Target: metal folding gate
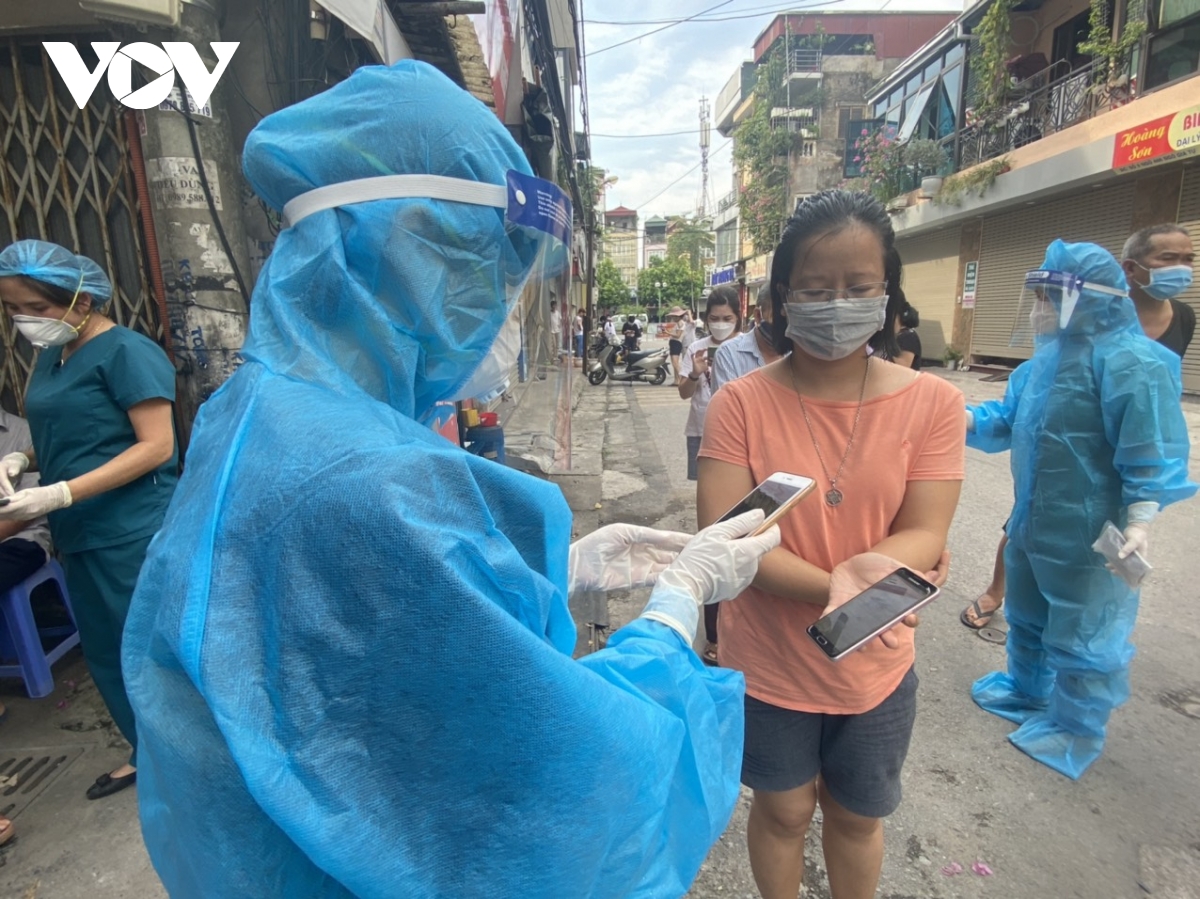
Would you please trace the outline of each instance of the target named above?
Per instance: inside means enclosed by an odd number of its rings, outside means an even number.
[[[108,313],[118,322],[146,334],[161,344],[161,325],[148,283],[138,219],[136,194],[128,166],[128,148],[121,108],[102,85],[82,111],[73,101],[37,40],[0,40],[0,248],[17,239],[36,238],[53,241],[93,259],[107,271],[115,291]],[[0,406],[23,414],[25,388],[36,356],[27,341],[17,341],[7,316],[0,316]],[[88,68],[97,64],[85,39],[78,44]]]

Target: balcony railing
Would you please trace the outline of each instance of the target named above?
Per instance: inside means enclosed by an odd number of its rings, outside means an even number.
[[[997,114],[963,129],[960,134],[959,168],[967,168],[1029,144],[1129,102],[1134,95],[1127,79],[1108,81],[1107,60],[1100,60],[1054,80],[1044,81],[1026,92],[1011,94],[1005,107]]]
[[[788,74],[803,73],[821,73],[822,51],[818,49],[796,47],[791,49],[789,56]]]

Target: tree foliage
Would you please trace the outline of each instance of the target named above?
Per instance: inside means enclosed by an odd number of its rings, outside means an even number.
[[[681,255],[664,259],[656,258],[650,260],[649,265],[638,273],[638,301],[648,308],[658,308],[664,313],[676,304],[691,309],[694,300],[700,297],[704,282],[703,272],[690,268],[688,260]]]
[[[979,37],[980,95],[975,112],[981,117],[986,118],[998,112],[1006,100],[1010,76],[1006,64],[1010,57],[1012,8],[1016,5],[1016,0],[995,0],[983,18],[975,33]]]
[[[603,258],[596,267],[596,279],[599,305],[606,308],[619,306],[629,302],[629,290],[624,283],[617,267],[611,259]]]
[[[778,243],[782,225],[787,217],[788,154],[793,145],[794,135],[786,129],[773,129],[771,122],[771,109],[787,106],[788,99],[785,84],[785,61],[782,45],[777,45],[758,69],[751,112],[735,131],[734,163],[745,178],[739,200],[739,211],[743,230],[749,237],[756,253],[767,253]]]
[[[714,235],[707,222],[690,219],[679,221],[669,233],[667,245],[667,256],[673,258],[680,257],[686,259],[692,271],[702,271],[704,259],[712,254],[715,243]]]

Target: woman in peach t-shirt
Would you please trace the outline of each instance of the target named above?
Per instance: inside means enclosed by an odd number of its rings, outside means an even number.
[[[887,290],[900,284],[901,267],[889,218],[880,204],[865,194],[833,190],[811,196],[796,209],[775,252],[771,275],[776,341],[785,358],[723,387],[711,400],[700,455],[697,517],[701,526],[711,523],[775,470],[814,477],[818,486],[782,523],[782,546],[764,557],[753,586],[721,611],[720,663],[746,674],[746,736],[742,781],[755,791],[748,829],[750,860],[762,896],[795,898],[802,880],[805,834],[818,802],[823,810],[823,845],[833,899],[865,899],[875,895],[883,859],[882,821],[900,802],[900,774],[916,715],[912,628],[900,626],[839,662],[830,662],[804,632],[831,604],[843,601],[901,564],[923,573],[939,566],[964,474],[965,417],[962,394],[945,380],[871,357],[866,344],[879,330],[892,342],[898,303]],[[944,570],[926,576],[944,580]]]

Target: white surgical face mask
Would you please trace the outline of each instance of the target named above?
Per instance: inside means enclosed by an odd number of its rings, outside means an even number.
[[[34,346],[39,349],[67,344],[76,338],[90,315],[83,320],[78,327],[69,325],[63,320],[73,309],[77,301],[83,278],[82,272],[79,284],[69,306],[61,319],[26,315],[12,315],[12,321],[22,335]]]
[[[787,318],[786,334],[801,349],[810,356],[827,361],[842,359],[864,346],[869,339],[884,327],[888,295],[878,297],[853,299],[836,299],[830,301],[786,304]]]
[[[723,341],[732,335],[736,327],[735,323],[729,322],[713,322],[709,324],[710,333],[717,341]]]
[[[517,362],[521,348],[520,304],[518,304],[509,315],[489,352],[467,383],[451,399],[456,401],[474,398],[486,403],[502,394],[508,388],[510,371]]]

